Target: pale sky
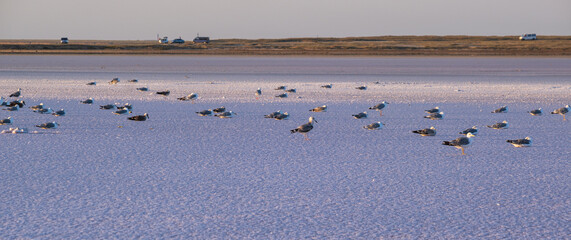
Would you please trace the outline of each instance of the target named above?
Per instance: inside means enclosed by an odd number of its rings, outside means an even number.
[[[158,34],[173,39],[180,36],[184,39],[190,40],[199,34],[213,39],[230,38],[260,39],[266,38],[380,36],[393,35],[519,35],[523,33],[535,33],[539,35],[571,35],[571,0],[362,0],[166,0],[0,0],[0,39],[58,39],[64,35],[72,39],[115,40],[154,40]]]

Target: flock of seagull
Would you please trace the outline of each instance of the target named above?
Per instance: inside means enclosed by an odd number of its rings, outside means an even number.
[[[461,149],[462,155],[465,155],[465,148],[471,145],[473,137],[477,135],[478,131],[478,127],[474,126],[460,132],[463,136],[450,141],[445,141],[441,144],[455,147]],[[20,99],[22,95],[21,88],[8,96],[17,99],[10,101],[0,96],[0,105],[6,107],[2,110],[11,111],[17,111],[26,105],[25,101]],[[231,118],[237,114],[232,111],[227,111],[224,106],[213,109],[209,109],[196,112],[199,116],[213,116],[223,118]],[[103,110],[113,110],[114,114],[119,115],[132,114],[132,105],[128,103],[121,105],[116,103],[99,106]],[[292,133],[299,133],[303,135],[305,140],[309,140],[307,135],[314,127],[312,125],[318,121],[312,115],[307,123],[298,126],[290,131]],[[50,114],[56,116],[65,116],[67,112],[63,109],[55,111],[41,103],[30,108],[31,110],[40,114]],[[435,107],[424,111],[429,115],[423,117],[432,120],[440,120],[444,118],[444,113],[439,107]],[[530,136],[522,139],[512,139],[505,141],[517,147],[528,147],[532,145],[532,140]],[[263,117],[279,120],[284,120],[289,118],[288,112],[275,111]],[[415,130],[411,132],[423,136],[436,136],[436,130],[433,126],[425,129]],[[281,98],[287,98],[289,93],[296,93],[296,88],[289,89],[285,86],[280,86],[274,89],[284,91],[274,97]],[[369,107],[369,110],[378,111],[380,116],[384,116],[382,112],[388,105],[388,102],[384,101],[376,105]],[[550,114],[558,114],[563,116],[563,120],[566,120],[565,116],[570,110],[569,104],[565,106],[554,110]],[[43,129],[56,129],[60,125],[54,121],[36,125],[34,126]],[[362,127],[368,130],[378,130],[383,128],[384,124],[380,122],[374,122]],[[488,128],[497,129],[507,129],[509,125],[507,121],[503,121],[487,126]],[[146,121],[149,117],[147,112],[142,115],[131,116],[126,119],[133,121]],[[28,133],[28,128],[11,128],[0,133]],[[193,93],[176,99],[183,101],[194,101],[198,99],[198,94]],[[328,108],[326,104],[309,110],[311,112],[326,112]],[[351,115],[356,119],[360,119],[367,118],[369,114],[366,111]],[[508,113],[508,106],[503,106],[492,111],[492,113]],[[0,119],[0,125],[11,125],[14,120],[10,117],[4,119]],[[527,112],[534,116],[542,116],[543,110],[539,108]],[[154,92],[158,95],[168,96],[171,92],[168,90]],[[79,102],[83,104],[94,104],[93,97]],[[114,85],[120,82],[119,78],[113,78],[108,84]],[[258,88],[255,92],[256,98],[262,95],[262,89]],[[136,90],[146,92],[150,90],[146,87],[140,87]],[[320,86],[329,90],[334,85],[329,84]],[[366,90],[367,86],[360,86],[355,89],[362,90]],[[132,83],[137,83],[138,79],[133,79],[128,81]],[[86,85],[96,85],[96,82],[90,82]]]

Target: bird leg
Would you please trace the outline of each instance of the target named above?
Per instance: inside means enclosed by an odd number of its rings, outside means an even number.
[[[464,151],[464,148],[462,146],[461,151],[462,151],[462,155],[466,155]]]
[[[380,116],[382,116],[382,110],[379,110]]]
[[[304,135],[304,139],[307,141],[308,140],[310,140],[307,135],[306,133],[301,133]]]

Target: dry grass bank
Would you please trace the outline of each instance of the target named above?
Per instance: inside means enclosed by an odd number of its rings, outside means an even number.
[[[0,40],[0,54],[164,54],[195,54],[218,55],[349,55],[393,56],[400,55],[418,56],[422,55],[437,56],[571,56],[571,36],[540,36],[534,41],[519,41],[516,36],[381,36],[377,37],[319,38],[260,39],[255,40],[241,39],[226,39],[214,40],[207,44],[195,44],[190,41],[184,44],[160,44],[155,41],[114,41],[70,40],[70,44],[65,45],[59,44],[59,40]]]

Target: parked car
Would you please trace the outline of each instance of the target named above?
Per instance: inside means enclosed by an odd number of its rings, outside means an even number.
[[[68,38],[67,37],[63,37],[60,39],[60,43],[63,44],[68,44],[69,42]]]
[[[182,44],[186,42],[180,37],[178,38],[177,38],[173,40],[172,39],[172,43],[175,43]]]
[[[530,34],[522,34],[519,38],[519,40],[537,40],[536,34],[534,33]]]

